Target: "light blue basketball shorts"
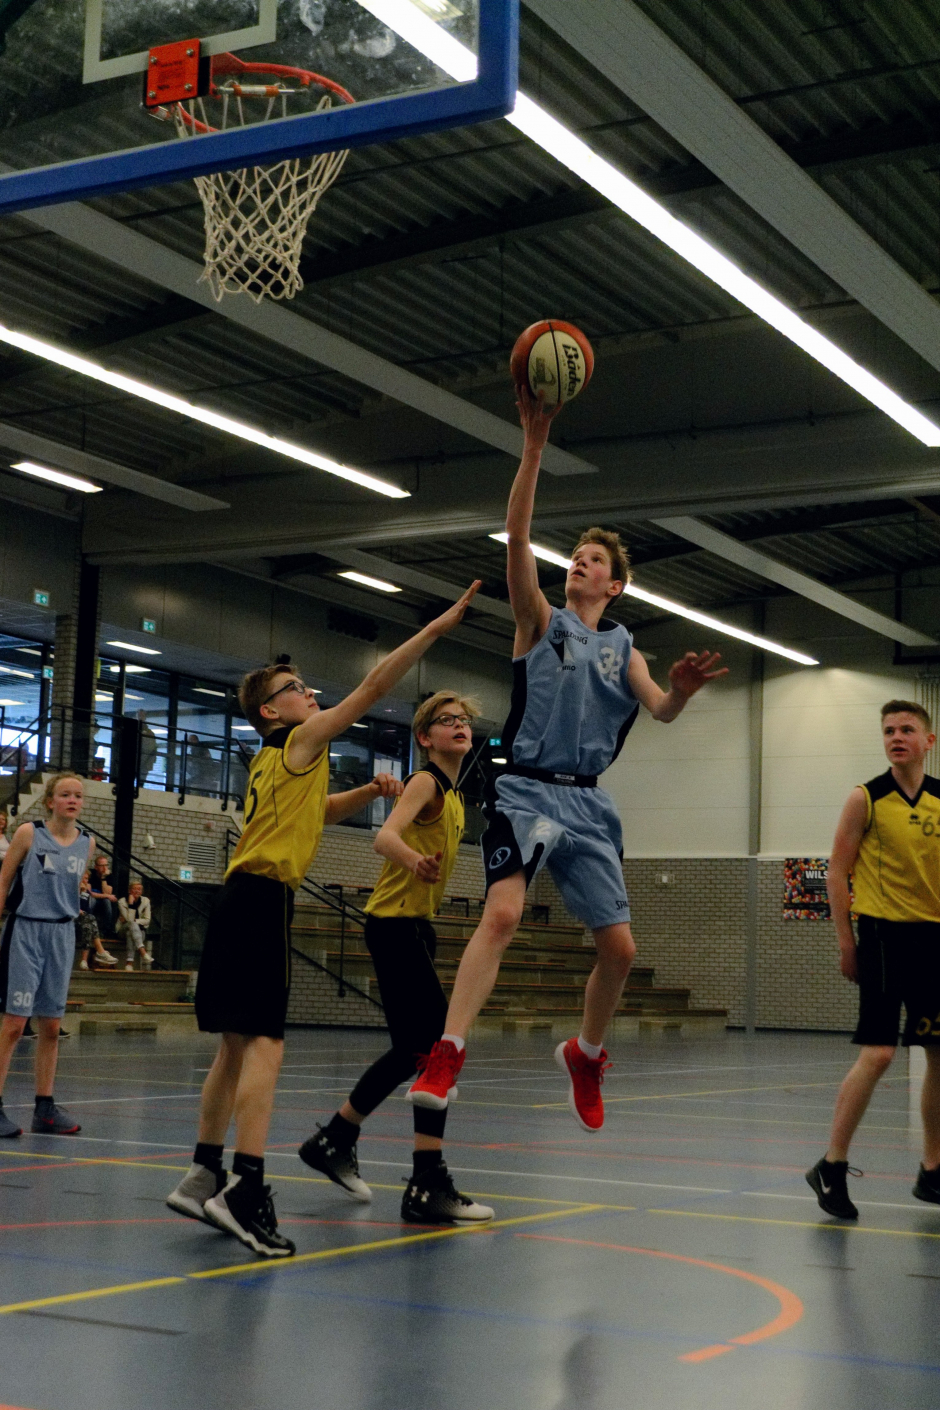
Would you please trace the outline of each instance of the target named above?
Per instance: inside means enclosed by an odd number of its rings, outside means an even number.
[[[0,999],[3,1011],[15,1017],[62,1017],[65,1010],[76,945],[74,920],[61,921],[35,920],[13,915],[6,923],[0,948]]]
[[[488,826],[481,841],[487,888],[495,881],[523,870],[528,884],[546,864],[568,910],[591,930],[630,921],[630,909],[622,872],[622,828],[613,802],[605,790],[550,784],[517,776],[502,776],[496,782],[496,805],[487,804]]]

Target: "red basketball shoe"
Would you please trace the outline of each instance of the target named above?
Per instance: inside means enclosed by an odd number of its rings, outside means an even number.
[[[594,1132],[602,1128],[604,1121],[604,1109],[600,1089],[604,1079],[603,1073],[611,1065],[607,1060],[607,1052],[602,1049],[598,1059],[592,1059],[582,1052],[577,1039],[573,1038],[559,1044],[555,1051],[556,1063],[568,1074],[570,1081],[568,1103],[573,1114],[584,1130]]]
[[[458,1053],[455,1044],[448,1040],[439,1041],[434,1044],[419,1076],[406,1094],[406,1099],[419,1106],[441,1110],[447,1107],[449,1099],[457,1097],[456,1079],[465,1061],[465,1048]]]

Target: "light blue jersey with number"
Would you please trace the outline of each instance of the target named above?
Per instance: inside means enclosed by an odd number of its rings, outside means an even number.
[[[59,921],[77,917],[79,913],[79,886],[82,875],[88,869],[91,838],[81,827],[74,842],[67,846],[58,842],[42,822],[35,822],[32,844],[18,871],[10,890],[8,909],[22,919]]]
[[[603,774],[617,756],[637,715],[638,703],[629,685],[627,675],[632,649],[632,635],[623,625],[602,618],[597,632],[588,628],[572,610],[552,608],[547,630],[526,655],[515,659],[512,701],[502,740],[512,763],[555,771],[587,775]]]

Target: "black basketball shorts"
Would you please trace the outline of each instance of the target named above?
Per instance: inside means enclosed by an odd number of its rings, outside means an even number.
[[[227,880],[217,898],[210,917],[198,975],[195,1004],[199,1029],[210,1033],[224,1032],[283,1039],[291,979],[291,925],[295,893],[286,883],[244,872],[236,872]]]
[[[940,922],[897,922],[865,916],[858,916],[858,942],[859,1020],[852,1042],[862,1045],[897,1046],[903,1005],[906,1015],[902,1040],[904,1046],[932,1046],[940,1044]]]

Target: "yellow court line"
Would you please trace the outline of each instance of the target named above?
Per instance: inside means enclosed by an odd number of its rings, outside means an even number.
[[[775,1091],[792,1091],[815,1088],[836,1087],[841,1084],[837,1079],[829,1082],[795,1084],[789,1083],[743,1088],[720,1089],[692,1092],[660,1094],[649,1094],[626,1097],[605,1097],[605,1105],[646,1102],[660,1100],[683,1100],[708,1096]],[[533,1109],[545,1109],[568,1106],[566,1102],[558,1103],[536,1104]]]
[[[0,1306],[0,1316],[8,1314],[161,1287],[180,1285],[190,1281],[248,1273],[272,1272],[305,1263],[433,1241],[462,1234],[480,1234],[521,1224],[556,1219],[596,1211],[603,1206],[588,1204],[571,1209],[558,1210],[492,1222],[485,1225],[452,1227],[399,1238],[391,1238],[318,1251],[289,1258],[255,1262],[109,1287],[82,1291]]]
[[[906,1230],[885,1229],[858,1225],[854,1223],[836,1224],[826,1224],[821,1222],[786,1220],[673,1209],[651,1209],[645,1211],[650,1214],[670,1215],[682,1217],[712,1219],[734,1222],[828,1230],[846,1233],[862,1233],[914,1238],[940,1239],[940,1233],[934,1233]]]

